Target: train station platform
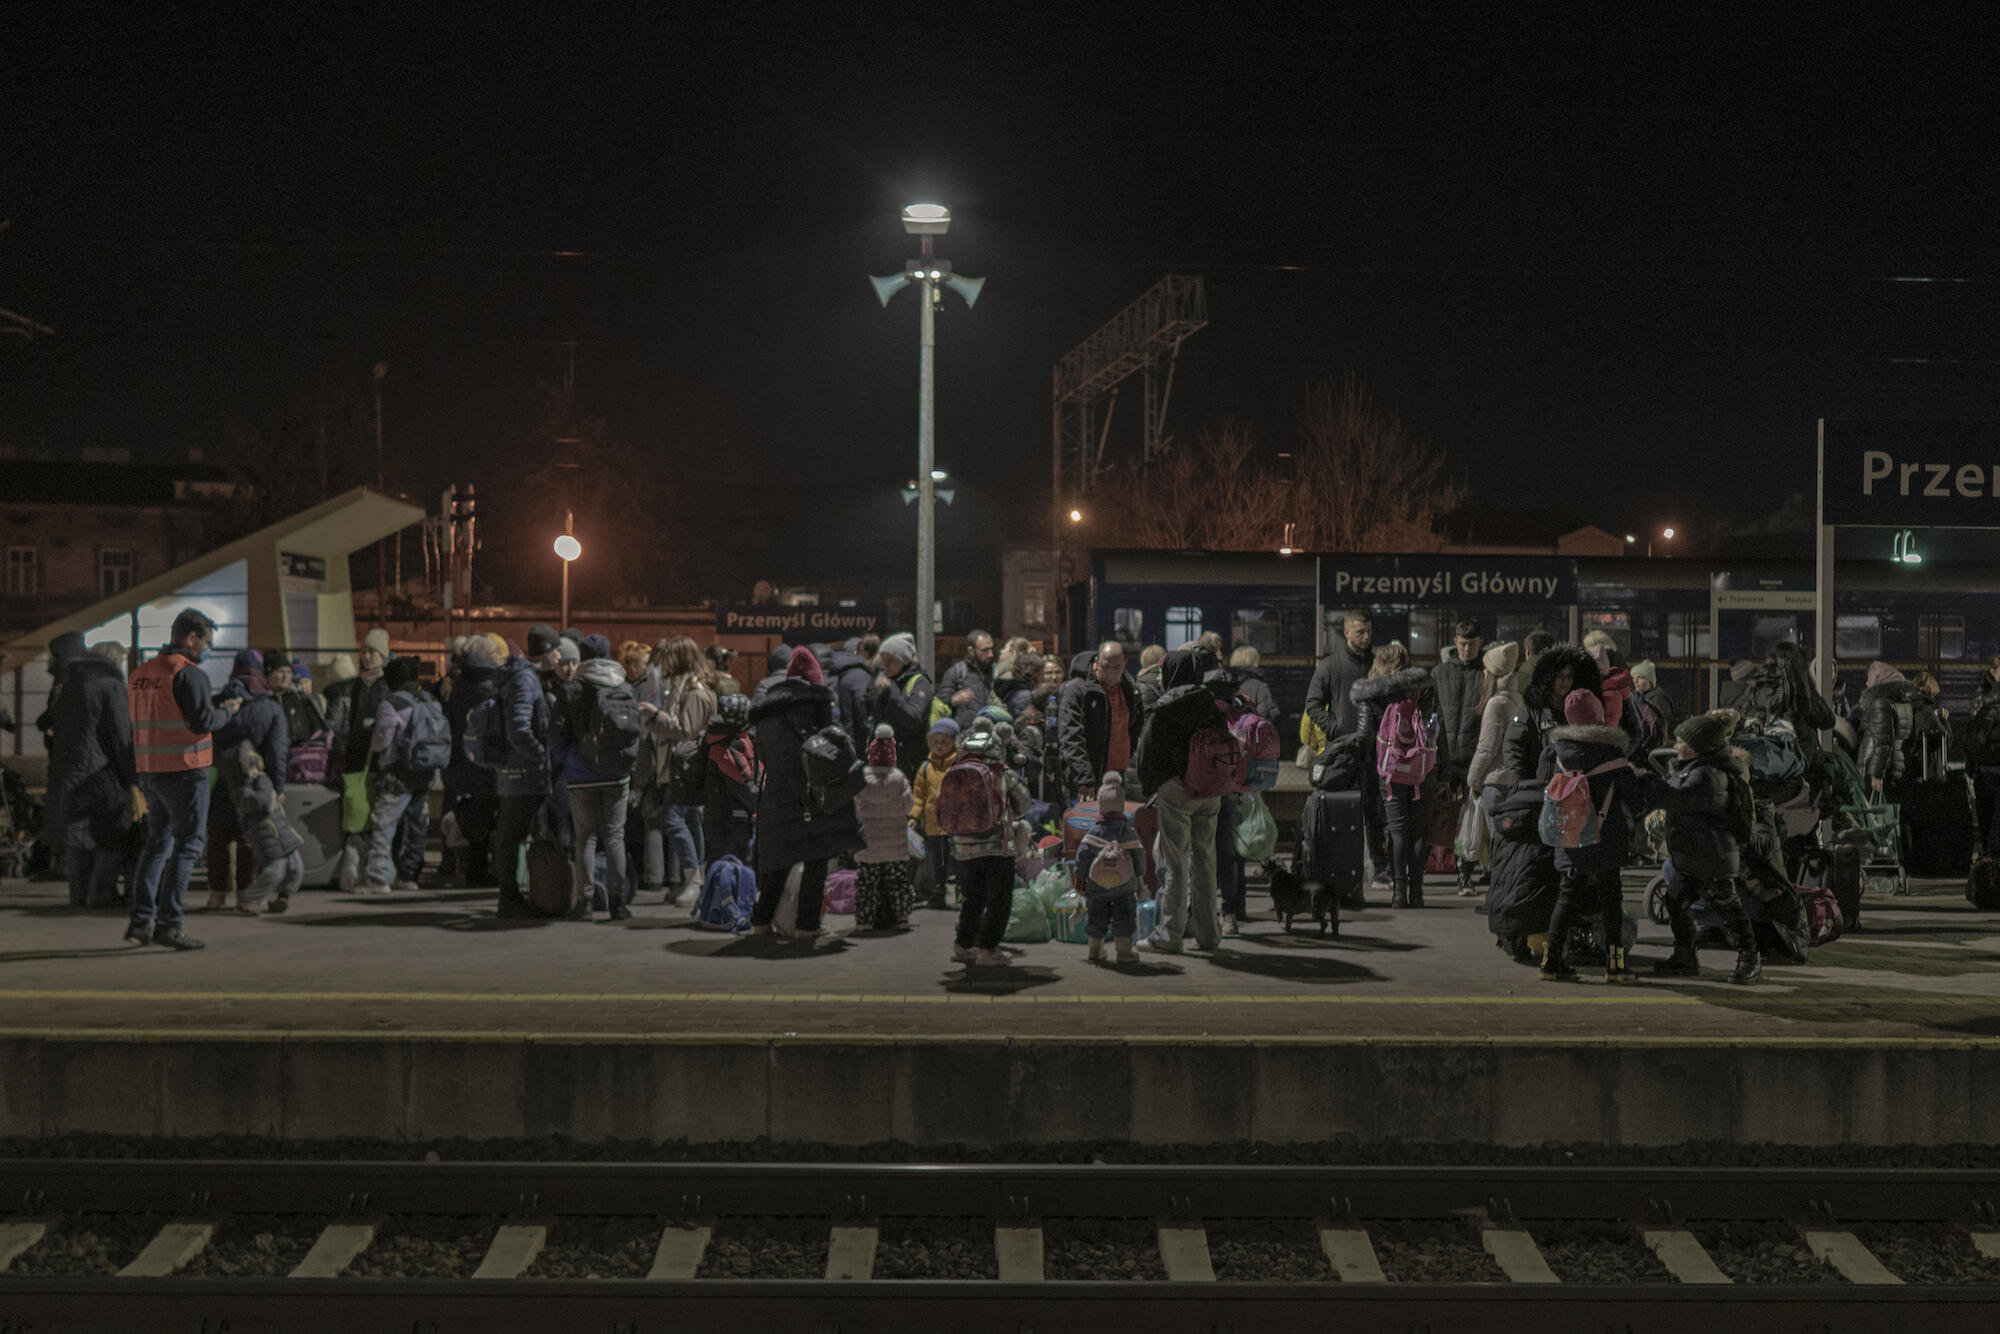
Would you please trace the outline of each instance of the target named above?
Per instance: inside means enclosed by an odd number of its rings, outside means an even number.
[[[998,1143],[1128,1139],[1196,1143],[1373,1139],[1666,1144],[1705,1139],[1811,1144],[1969,1143],[2000,1138],[2000,914],[1973,911],[1956,885],[1922,884],[1908,897],[1868,901],[1864,928],[1747,988],[1728,986],[1720,951],[1701,981],[1549,985],[1496,950],[1476,904],[1437,882],[1425,911],[1350,913],[1337,937],[1256,920],[1216,951],[1093,967],[1078,944],[1021,945],[1013,967],[969,970],[948,960],[953,912],[920,909],[908,933],[857,933],[839,916],[815,947],[702,930],[681,910],[643,903],[629,923],[499,922],[490,891],[429,889],[374,899],[309,891],[281,918],[189,913],[189,929],[210,947],[187,955],[121,943],[122,915],[69,910],[61,884],[0,883],[0,1137],[85,1133],[420,1139],[436,1137]],[[1642,920],[1638,964],[1667,951],[1665,929]]]

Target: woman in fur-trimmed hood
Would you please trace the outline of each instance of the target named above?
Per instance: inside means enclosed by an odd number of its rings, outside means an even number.
[[[1569,981],[1577,977],[1564,958],[1569,924],[1594,914],[1606,946],[1605,981],[1619,983],[1634,981],[1623,947],[1620,872],[1629,851],[1630,823],[1640,793],[1640,779],[1625,757],[1632,741],[1626,732],[1607,723],[1603,702],[1593,691],[1573,689],[1563,700],[1563,724],[1551,729],[1547,741],[1562,774],[1585,775],[1586,796],[1598,819],[1596,841],[1578,846],[1554,846],[1554,860],[1562,881],[1551,921],[1540,976],[1543,981]]]
[[[1529,680],[1523,691],[1521,704],[1509,726],[1503,748],[1504,763],[1520,782],[1532,779],[1545,784],[1553,768],[1554,756],[1548,745],[1549,733],[1564,722],[1559,711],[1570,692],[1583,689],[1596,695],[1601,686],[1601,671],[1591,654],[1577,643],[1557,644],[1534,658]]]

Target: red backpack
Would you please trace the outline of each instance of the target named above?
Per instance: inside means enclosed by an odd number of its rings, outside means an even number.
[[[944,833],[954,835],[983,835],[1001,825],[1008,816],[998,769],[981,754],[969,754],[960,758],[944,775],[936,800],[936,817]]]
[[[1190,739],[1182,783],[1188,797],[1194,799],[1217,797],[1238,790],[1237,783],[1244,766],[1244,752],[1242,744],[1226,726],[1212,726],[1196,731]]]

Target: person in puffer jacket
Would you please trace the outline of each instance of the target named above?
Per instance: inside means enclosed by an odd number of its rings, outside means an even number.
[[[1161,663],[1162,693],[1157,704],[1147,710],[1135,757],[1142,789],[1152,795],[1160,821],[1157,842],[1164,881],[1156,926],[1145,947],[1167,954],[1181,954],[1186,933],[1192,924],[1198,949],[1214,950],[1221,941],[1220,903],[1215,854],[1220,796],[1190,797],[1183,781],[1195,733],[1227,725],[1216,695],[1205,679],[1220,666],[1214,654],[1196,644],[1168,653]],[[1233,696],[1233,681],[1223,686]]]
[[[1860,706],[1861,739],[1857,766],[1876,794],[1901,782],[1905,771],[1905,746],[1915,732],[1916,717],[1929,703],[1916,687],[1887,662],[1875,661],[1869,667]]]
[[[1552,772],[1555,757],[1547,742],[1548,734],[1563,723],[1560,711],[1568,693],[1580,689],[1595,693],[1601,683],[1601,672],[1591,654],[1578,644],[1558,644],[1534,656],[1527,686],[1522,691],[1521,705],[1511,721],[1503,745],[1503,762],[1518,781],[1535,780],[1545,785]]]
[[[855,802],[866,842],[856,854],[856,929],[907,929],[914,902],[912,863],[909,852],[907,815],[912,798],[910,781],[900,772],[894,730],[886,723],[877,725],[866,751],[865,786]]]
[[[1636,981],[1623,950],[1621,869],[1629,852],[1631,816],[1639,794],[1639,780],[1626,757],[1632,741],[1624,731],[1606,724],[1604,703],[1588,690],[1575,690],[1563,702],[1565,724],[1549,734],[1559,774],[1586,775],[1590,806],[1600,814],[1597,841],[1580,847],[1554,846],[1554,860],[1562,882],[1549,927],[1539,976],[1541,981],[1576,981],[1578,974],[1565,960],[1566,935],[1573,919],[1595,911],[1606,947],[1605,980],[1611,984]]]
[[[241,742],[250,741],[261,757],[264,771],[279,794],[283,795],[290,750],[290,729],[281,703],[268,687],[262,653],[247,649],[235,653],[230,677],[217,702],[232,698],[242,703],[232,720],[213,735],[218,781],[226,795],[241,785],[235,757]],[[207,911],[225,910],[232,884],[239,893],[251,880],[256,868],[253,849],[238,823],[237,803],[228,799],[210,802],[206,854],[209,883]]]
[[[1407,649],[1394,641],[1379,648],[1370,676],[1354,684],[1351,693],[1368,762],[1364,772],[1364,822],[1372,809],[1382,823],[1387,846],[1393,908],[1423,908],[1423,878],[1428,855],[1430,803],[1448,781],[1450,742],[1438,717],[1438,705],[1430,673],[1410,665]],[[1436,756],[1429,777],[1419,786],[1382,782],[1378,767],[1380,725],[1391,706],[1403,700],[1415,700]]]
[[[1670,778],[1648,771],[1642,775],[1645,802],[1665,810],[1668,853],[1673,872],[1666,901],[1675,946],[1670,958],[1654,963],[1655,976],[1692,977],[1700,975],[1695,943],[1697,932],[1690,908],[1697,897],[1705,898],[1721,917],[1728,942],[1738,953],[1730,981],[1744,986],[1761,976],[1761,959],[1748,918],[1737,894],[1736,878],[1742,866],[1742,851],[1729,814],[1732,802],[1739,806],[1742,823],[1750,823],[1755,801],[1749,790],[1747,756],[1728,744],[1738,717],[1732,710],[1723,710],[1686,719],[1676,730],[1676,750],[1683,762]]]

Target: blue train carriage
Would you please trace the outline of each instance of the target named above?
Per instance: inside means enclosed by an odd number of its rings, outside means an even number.
[[[1259,651],[1260,669],[1286,714],[1279,728],[1288,748],[1294,745],[1305,695],[1316,661],[1315,571],[1312,557],[1190,551],[1100,551],[1092,553],[1088,619],[1092,644],[1115,639],[1125,646],[1134,672],[1142,647],[1156,643],[1170,650],[1215,630],[1230,650],[1246,644]]]

